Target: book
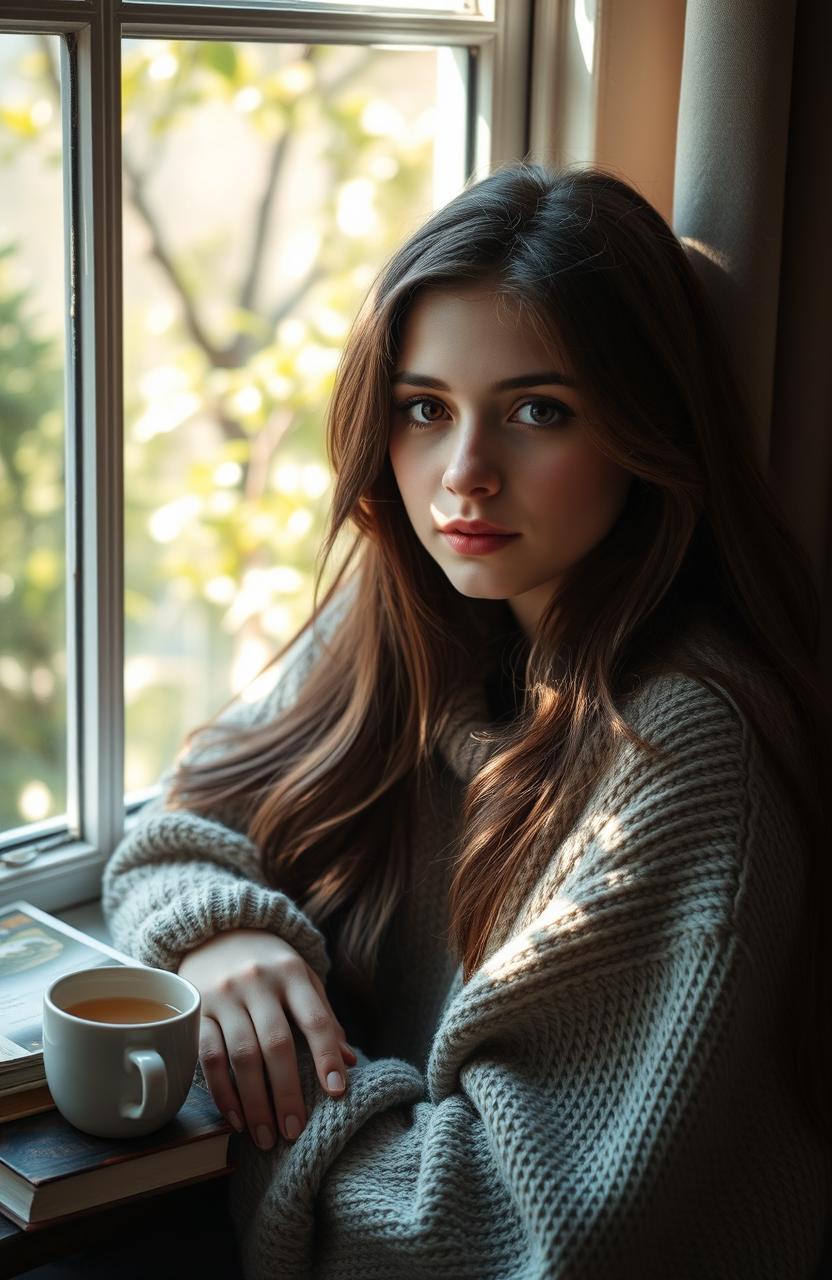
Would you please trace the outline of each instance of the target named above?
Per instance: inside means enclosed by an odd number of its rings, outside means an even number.
[[[67,973],[96,966],[119,964],[147,968],[143,963],[88,935],[23,900],[0,907],[0,1122],[55,1107],[47,1086],[43,1062],[42,1019],[43,993],[55,979]]]
[[[174,1187],[230,1173],[234,1166],[228,1163],[228,1145],[233,1129],[218,1110],[199,1066],[188,1095],[176,1117],[154,1133],[130,1139],[98,1138],[76,1129],[55,1110],[5,1123],[0,1146],[0,1211],[25,1232],[38,1229],[62,1220]]]
[[[0,1124],[10,1120],[40,1113],[53,1108],[55,1104],[47,1084],[39,1086],[28,1086],[10,1093],[0,1094]],[[2,1132],[0,1132],[0,1141],[2,1141]]]

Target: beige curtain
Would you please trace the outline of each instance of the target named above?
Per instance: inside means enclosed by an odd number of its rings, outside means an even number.
[[[760,456],[791,524],[815,565],[824,600],[823,667],[827,685],[832,688],[832,247],[832,176],[829,159],[832,130],[832,4],[827,0],[687,0],[676,146],[673,227],[689,244],[719,308],[727,338],[754,417]]]
[[[714,298],[755,425],[758,456],[789,521],[815,567],[823,602],[822,665],[827,686],[832,690],[832,165],[832,0],[535,0],[529,154],[554,165],[595,160],[634,184],[675,227]]]

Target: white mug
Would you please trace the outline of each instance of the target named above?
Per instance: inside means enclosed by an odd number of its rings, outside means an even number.
[[[43,1049],[46,1080],[53,1099],[60,1113],[80,1130],[99,1137],[125,1138],[149,1134],[161,1128],[176,1115],[188,1095],[198,1060],[201,997],[197,988],[181,976],[155,967],[99,966],[58,977],[45,991],[43,1001]],[[176,1013],[154,1021],[99,1021],[67,1011],[87,1000],[117,1000],[123,997],[139,997],[172,1007]]]

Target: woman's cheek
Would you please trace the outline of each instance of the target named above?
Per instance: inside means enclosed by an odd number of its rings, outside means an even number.
[[[563,535],[572,535],[578,543],[600,540],[615,521],[624,505],[631,481],[630,475],[599,456],[577,454],[542,462],[528,473],[525,486],[529,509],[540,519]]]

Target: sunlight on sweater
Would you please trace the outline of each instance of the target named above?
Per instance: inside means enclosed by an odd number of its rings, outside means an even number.
[[[589,829],[594,840],[603,852],[613,852],[621,846],[624,835],[624,828],[618,816],[614,814],[600,813],[594,815],[589,825]]]
[[[484,966],[489,976],[501,980],[507,980],[527,967],[530,955],[541,947],[551,943],[555,933],[564,935],[581,928],[587,919],[586,912],[565,894],[557,894],[547,904],[529,927],[520,931],[508,940]]]

